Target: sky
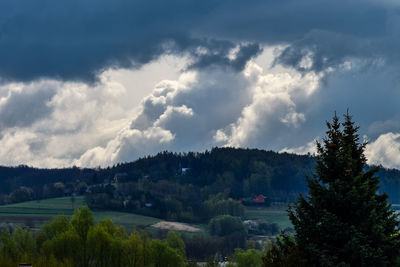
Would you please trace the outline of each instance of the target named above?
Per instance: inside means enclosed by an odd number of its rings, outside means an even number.
[[[326,129],[325,122],[331,119],[335,111],[340,116],[348,110],[360,128],[361,139],[369,142],[365,152],[369,163],[400,169],[400,3],[393,0],[284,0],[201,0],[131,0],[72,0],[64,1],[42,0],[2,0],[0,6],[0,165],[26,165],[38,167],[103,167],[168,150],[175,152],[202,151],[218,146],[253,148],[304,154],[315,152],[315,141],[323,139]]]

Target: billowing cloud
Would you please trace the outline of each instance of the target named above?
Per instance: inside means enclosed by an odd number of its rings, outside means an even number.
[[[56,82],[52,82],[50,83],[40,83],[33,85],[24,86],[23,84],[8,84],[0,88],[6,95],[0,98],[0,128],[2,129],[10,127],[23,126],[30,126],[36,121],[48,116],[52,112],[52,108],[49,102],[56,93],[56,87],[58,86]]]
[[[101,165],[124,161],[130,161],[139,157],[158,152],[166,149],[176,151],[201,150],[215,145],[213,137],[221,125],[229,125],[235,121],[240,114],[243,107],[250,103],[251,96],[248,87],[251,82],[245,78],[243,74],[239,74],[219,68],[212,71],[191,71],[183,73],[178,80],[165,80],[158,83],[152,93],[143,100],[137,113],[129,125],[121,130],[116,137],[109,141],[106,146],[98,146],[86,152],[75,164],[82,165]]]
[[[159,70],[167,65],[163,60],[159,63],[150,65],[145,67],[145,72],[125,71],[116,73],[112,71],[104,72],[99,78],[99,83],[92,85],[76,82],[64,82],[52,80],[44,80],[28,83],[9,83],[0,87],[0,144],[3,148],[0,154],[0,165],[14,165],[25,164],[44,167],[56,167],[71,166],[77,158],[92,148],[106,143],[117,136],[121,129],[130,123],[143,93],[148,94],[145,90],[151,91],[152,85],[159,81],[157,77],[148,77],[148,73],[157,74],[161,77],[172,76],[181,69],[180,65],[171,68],[167,71]],[[127,90],[131,86],[139,87],[145,92],[139,93],[134,90]],[[147,82],[140,85],[133,83],[138,80],[146,80]],[[177,60],[166,60],[172,64]]]
[[[305,145],[297,147],[291,148],[286,148],[288,147],[283,148],[280,152],[294,153],[297,154],[311,154],[315,155],[317,152],[317,148],[316,141],[320,138],[316,138]]]
[[[214,146],[257,147],[269,149],[282,149],[283,145],[288,146],[298,143],[291,140],[291,136],[301,131],[301,127],[306,120],[306,116],[297,108],[297,104],[307,101],[318,87],[321,78],[321,74],[310,73],[305,75],[293,70],[285,69],[274,74],[268,73],[254,61],[248,63],[245,69],[241,72],[227,71],[222,67],[209,70],[202,70],[183,72],[178,80],[164,80],[158,84],[150,95],[143,99],[139,110],[130,124],[119,132],[117,136],[109,141],[106,145],[96,147],[88,151],[77,160],[75,164],[93,166],[110,164],[115,162],[128,161],[164,150],[181,151],[197,151],[206,149]]]
[[[298,153],[315,152],[315,139],[325,134],[324,121],[330,119],[335,109],[340,114],[350,107],[355,119],[361,126],[361,133],[377,143],[367,151],[372,162],[379,162],[389,142],[380,142],[387,132],[395,132],[398,126],[395,122],[400,112],[396,105],[392,105],[396,100],[396,93],[389,93],[397,81],[390,78],[395,69],[387,68],[380,70],[378,65],[372,66],[362,61],[349,61],[323,72],[309,71],[305,73],[296,69],[279,65],[271,66],[275,56],[283,47],[266,48],[259,57],[247,63],[243,71],[229,70],[222,66],[202,69],[181,71],[181,66],[186,64],[188,58],[180,58],[181,64],[173,64],[176,71],[169,71],[167,76],[176,77],[172,80],[151,78],[155,85],[139,103],[135,91],[126,89],[131,85],[125,81],[137,72],[146,77],[147,73],[160,73],[160,67],[168,67],[162,61],[143,73],[135,71],[123,74],[115,71],[106,71],[99,78],[99,82],[94,85],[77,82],[63,82],[51,80],[43,80],[38,82],[9,84],[0,88],[0,107],[16,108],[24,104],[22,110],[32,105],[32,117],[19,115],[11,111],[20,121],[10,119],[11,124],[4,120],[0,138],[0,144],[3,148],[0,158],[0,164],[12,165],[25,164],[37,166],[104,166],[135,159],[164,150],[179,151],[200,151],[215,146],[253,147]],[[389,104],[375,113],[369,112],[377,101],[384,101]],[[380,94],[375,88],[384,84],[388,94]],[[396,158],[382,161],[391,166],[395,166]],[[360,94],[360,88],[364,90],[365,94]],[[139,77],[130,80],[140,81]],[[9,116],[7,112],[1,116]]]
[[[317,88],[319,81],[319,77],[314,73],[310,73],[304,76],[298,73],[292,73],[265,74],[259,66],[253,63],[250,63],[244,73],[246,77],[254,82],[251,89],[252,97],[252,102],[243,109],[240,117],[226,131],[223,136],[227,137],[225,145],[239,147],[243,146],[260,147],[267,147],[271,149],[278,149],[283,143],[278,139],[287,139],[296,132],[299,127],[306,119],[305,115],[296,109],[296,102],[300,102]],[[215,138],[218,140],[221,133],[220,131]],[[265,143],[269,140],[274,140],[273,142]]]
[[[380,135],[376,140],[370,143],[367,147],[366,151],[366,155],[370,164],[381,165],[394,168],[400,168],[400,133],[394,133],[390,132],[385,134]]]
[[[90,87],[84,84],[68,83],[62,83],[54,81],[43,81],[26,85],[10,85],[8,95],[1,99],[0,108],[4,110],[0,113],[2,124],[0,139],[0,143],[3,149],[0,155],[1,163],[7,165],[30,164],[38,166],[68,166],[72,164],[74,158],[100,142],[115,136],[122,126],[121,124],[124,120],[122,109],[118,106],[119,99],[125,95],[124,89],[119,83],[104,81],[96,87]]]

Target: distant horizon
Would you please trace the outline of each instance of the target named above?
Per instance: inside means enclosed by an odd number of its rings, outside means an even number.
[[[159,154],[161,154],[165,152],[169,153],[178,154],[200,153],[210,152],[213,148],[221,149],[227,148],[228,149],[258,150],[267,152],[271,152],[279,154],[290,154],[298,156],[308,156],[316,159],[317,154],[308,152],[304,153],[299,153],[288,151],[278,151],[270,150],[255,148],[248,147],[244,148],[240,147],[212,147],[212,148],[206,149],[202,151],[184,151],[176,152],[167,150],[158,152],[124,162],[117,162],[112,165],[102,166],[79,166],[71,165],[73,166],[53,167],[55,168],[49,167],[40,167],[23,164],[17,165],[0,165],[0,167],[11,168],[25,167],[29,168],[38,169],[60,169],[58,170],[65,169],[70,169],[74,168],[85,169],[91,169],[91,170],[112,168],[112,167],[123,164],[128,164],[133,163],[139,160],[149,158],[155,157]],[[376,167],[383,168],[389,170],[400,170],[400,168],[393,168],[382,165],[370,164],[365,164],[370,167]]]
[[[221,149],[225,148],[249,150],[259,150],[268,152],[272,152],[280,154],[286,153],[301,156],[308,156],[308,153],[302,154],[292,152],[282,151],[276,151],[256,148],[246,147],[247,148],[237,147],[211,147],[213,148],[209,148],[202,151],[182,151],[178,152],[166,150],[157,152],[128,161],[122,162],[117,162],[112,165],[102,166],[95,166],[91,167],[83,166],[73,166],[75,165],[62,167],[50,168],[33,166],[25,164],[13,165],[0,165],[0,167],[8,167],[12,168],[19,167],[25,167],[39,169],[68,169],[72,168],[89,169],[96,169],[100,167],[102,169],[110,168],[116,165],[121,164],[127,164],[135,162],[139,160],[144,159],[150,157],[154,157],[164,152],[176,154],[200,153],[204,153],[208,151],[210,151],[215,148]],[[309,156],[313,157],[312,153]]]

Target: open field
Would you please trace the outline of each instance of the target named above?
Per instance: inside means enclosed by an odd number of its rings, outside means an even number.
[[[152,225],[152,227],[169,230],[178,231],[196,232],[200,231],[200,228],[198,228],[188,225],[184,223],[176,222],[172,222],[162,221]]]
[[[47,199],[39,201],[32,201],[12,204],[0,206],[0,223],[5,222],[28,225],[34,228],[40,227],[44,223],[48,221],[53,217],[59,215],[63,215],[72,216],[74,209],[80,208],[85,204],[84,197],[75,197],[74,203],[71,201],[71,197],[64,197],[59,198]],[[92,211],[96,222],[103,220],[110,217],[117,225],[122,225],[129,231],[130,231],[137,227],[147,227],[162,220],[156,218],[134,214],[132,213],[112,211]]]
[[[81,208],[84,204],[84,197],[76,197],[73,204],[70,197],[63,197],[61,198],[57,198],[47,199],[39,201],[31,201],[5,205],[0,206],[0,217],[11,216],[25,216],[29,215],[36,216],[45,216],[68,215],[72,215],[75,208]]]
[[[72,203],[71,197],[66,197],[47,199],[39,201],[32,201],[12,204],[0,206],[0,223],[5,222],[28,225],[34,228],[40,227],[44,223],[48,221],[53,217],[59,215],[63,215],[72,216],[74,209],[81,208],[85,203],[84,197],[76,197]],[[146,228],[163,220],[160,219],[131,213],[114,211],[92,211],[96,222],[110,218],[118,225],[124,226],[128,231],[132,231],[135,227]],[[292,227],[286,212],[287,207],[284,204],[279,206],[263,207],[247,207],[246,219],[261,219],[277,223],[281,229],[288,227]],[[202,232],[208,231],[206,225],[190,225],[200,228]]]
[[[285,229],[287,227],[293,227],[288,217],[287,211],[287,206],[283,205],[279,205],[281,206],[259,207],[246,207],[247,209],[245,218],[248,219],[260,219],[265,220],[271,223],[277,223],[281,229]]]
[[[111,218],[115,224],[119,225],[124,226],[127,231],[131,231],[135,229],[137,227],[143,228],[148,227],[153,224],[158,222],[162,220],[157,218],[142,215],[124,212],[110,211],[94,211],[94,217],[96,221],[100,221],[109,218]]]
[[[281,229],[285,229],[287,227],[293,227],[288,217],[287,210],[287,205],[275,205],[277,206],[263,207],[246,207],[247,209],[246,215],[246,219],[262,219],[272,223],[274,222],[278,224]],[[400,204],[392,204],[392,208],[399,214],[400,214]]]

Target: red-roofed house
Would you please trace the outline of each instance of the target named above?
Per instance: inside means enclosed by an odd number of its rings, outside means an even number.
[[[266,202],[266,197],[262,195],[257,195],[259,196],[255,196],[252,201],[254,202],[252,203],[261,204],[265,204]]]

